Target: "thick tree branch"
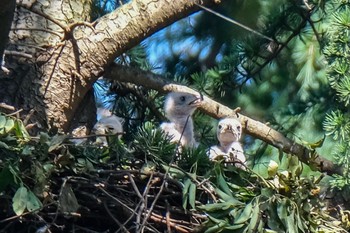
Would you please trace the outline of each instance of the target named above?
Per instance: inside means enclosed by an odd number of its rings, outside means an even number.
[[[85,61],[81,63],[81,75],[95,81],[103,72],[103,68],[107,67],[115,58],[119,56],[124,52],[139,44],[140,42],[154,33],[175,22],[199,10],[197,3],[207,7],[211,7],[221,2],[216,0],[203,0],[199,1],[195,0],[191,1],[185,0],[141,0],[135,0],[118,8],[114,11],[98,19],[94,24],[94,28],[88,27],[82,28],[82,36],[76,36],[77,42],[79,49],[80,55]]]
[[[287,138],[279,132],[260,122],[238,113],[234,110],[215,101],[205,96],[204,97],[204,102],[200,108],[201,111],[215,118],[221,118],[229,116],[237,116],[240,120],[244,128],[244,132],[269,144],[286,153],[296,155],[301,161],[310,166],[313,170],[328,173],[329,175],[336,174],[341,174],[342,172],[341,168],[330,161],[321,157],[315,152],[302,145],[295,142]],[[162,93],[165,93],[173,91],[179,91],[191,93],[198,93],[190,88],[185,86],[173,83],[167,80],[162,76],[154,74],[150,72],[143,71],[137,68],[126,67],[121,65],[113,64],[106,71],[104,75],[105,78],[123,82],[129,82],[146,87],[147,88],[156,90]]]
[[[39,76],[41,80],[24,79],[29,83],[22,82],[22,86],[31,101],[30,103],[25,103],[26,106],[36,106],[37,110],[33,120],[38,122],[44,127],[53,127],[65,132],[69,131],[70,125],[84,97],[93,84],[103,73],[105,68],[123,53],[154,33],[171,24],[201,9],[194,2],[209,7],[221,2],[216,0],[175,0],[134,0],[120,7],[114,11],[98,19],[91,24],[83,23],[84,15],[77,17],[73,14],[78,10],[72,9],[72,18],[67,18],[68,12],[63,14],[52,5],[48,4],[48,9],[41,7],[40,3],[35,2],[30,6],[31,12],[41,13],[32,15],[50,23],[52,28],[65,28],[65,35],[62,42],[55,36],[52,41],[48,41],[52,47],[46,51],[38,51],[35,57],[38,64],[45,64],[37,68],[35,66],[35,73],[38,69],[41,74],[33,77],[35,79]],[[78,9],[83,8],[83,13],[87,13],[87,3],[76,0]],[[27,94],[27,86],[35,83],[36,87],[32,87]],[[58,27],[56,21],[61,21]],[[47,20],[49,15],[52,20]]]

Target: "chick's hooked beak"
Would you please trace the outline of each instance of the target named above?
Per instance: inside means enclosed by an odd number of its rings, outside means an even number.
[[[224,125],[221,130],[221,133],[230,133],[236,136],[236,137],[240,137],[240,133],[235,131],[235,129],[234,131],[232,125]]]
[[[200,92],[200,94],[195,96],[197,97],[192,101],[188,104],[190,105],[195,106],[197,107],[200,106],[203,100],[203,96]]]
[[[230,125],[225,125],[227,124],[223,125],[219,125],[221,126],[219,128],[222,133],[228,133],[226,132],[234,133],[232,129],[232,126]]]

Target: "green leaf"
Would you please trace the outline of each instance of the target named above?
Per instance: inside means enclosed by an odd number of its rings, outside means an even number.
[[[243,203],[233,198],[229,201],[227,201],[220,203],[215,203],[203,205],[198,207],[198,208],[209,212],[221,210],[227,210],[231,208],[239,207],[243,206]]]
[[[234,222],[236,224],[241,224],[247,222],[250,217],[252,213],[252,203],[249,203],[244,209]]]
[[[13,119],[9,118],[7,118],[6,123],[4,126],[4,133],[7,133],[11,131],[14,127],[15,123]]]
[[[183,204],[183,208],[186,209],[187,209],[188,200],[189,192],[189,188],[191,184],[192,183],[190,179],[186,179],[184,182],[184,186],[182,192]]]
[[[261,191],[261,195],[266,197],[269,198],[273,196],[274,194],[274,190],[270,188],[262,188]]]
[[[10,147],[4,142],[0,141],[0,148],[9,149]]]
[[[12,206],[15,213],[18,216],[24,213],[25,210],[27,206],[28,194],[27,188],[26,188],[22,186],[19,188],[18,188],[12,200],[13,202]]]
[[[66,135],[55,135],[51,140],[49,146],[48,152],[51,152],[59,147],[68,136]]]
[[[229,212],[229,216],[230,216],[234,219],[238,217],[243,211],[243,208],[234,208]]]
[[[254,229],[255,229],[258,224],[260,221],[261,220],[260,215],[260,211],[259,204],[255,203],[254,207],[253,208],[250,222],[248,226],[248,232],[250,232]]]
[[[225,226],[228,225],[227,221],[221,220],[218,220],[213,222],[216,222],[217,224],[208,228],[204,233],[215,233],[219,232],[223,229],[224,229]],[[214,220],[209,216],[208,216],[210,220]]]
[[[43,170],[44,168],[45,172],[51,172],[55,167],[53,164],[49,163],[43,165]]]
[[[15,129],[15,133],[18,138],[29,139],[31,138],[29,134],[22,121],[18,120],[16,120]]]
[[[230,230],[236,230],[241,228],[245,226],[245,224],[236,224],[229,226],[225,227],[225,229]]]
[[[42,208],[42,204],[40,200],[37,198],[33,192],[29,191],[28,193],[27,200],[27,208],[29,211],[33,211],[38,210]]]
[[[164,165],[162,164],[163,169],[166,171],[168,171],[169,175],[174,178],[181,179],[187,176],[186,175],[182,170],[181,170],[174,167],[170,167],[166,165]]]
[[[24,146],[24,147],[21,153],[23,155],[31,155],[33,150],[35,149],[33,146],[28,145]]]
[[[40,136],[39,141],[41,144],[49,143],[50,137],[47,133],[43,132],[40,132]]]
[[[5,133],[5,129],[4,129],[6,122],[6,117],[2,115],[0,115],[0,135]]]
[[[66,184],[62,189],[61,195],[60,195],[59,199],[59,203],[60,211],[64,213],[76,212],[78,210],[79,206],[78,202],[74,193],[69,184]]]
[[[195,209],[196,193],[196,188],[197,188],[195,184],[192,181],[189,188],[189,203],[192,208]]]
[[[219,197],[224,201],[228,201],[232,199],[233,197],[230,195],[228,195],[224,192],[217,188],[215,190]]]
[[[298,229],[299,227],[300,231],[305,232],[306,232],[306,231],[308,228],[306,224],[305,225],[305,220],[302,219],[300,214],[298,214],[298,211],[296,215],[295,213]]]
[[[269,218],[268,219],[267,224],[269,228],[278,232],[285,232],[285,228],[283,228],[283,224],[279,218],[279,214],[277,212],[277,206],[275,202],[271,202],[270,200],[267,210]]]
[[[220,188],[228,195],[232,197],[233,197],[232,194],[232,193],[223,176],[222,173],[220,173],[217,178],[217,181]]]
[[[212,222],[216,224],[222,223],[224,220],[216,218],[210,215],[208,215],[208,219]]]
[[[295,221],[295,214],[294,209],[288,216],[286,220],[287,224],[287,232],[292,233],[298,233],[297,225]]]
[[[287,206],[287,201],[284,199],[283,199],[278,203],[277,207],[277,211],[278,215],[282,222],[285,222],[285,218],[286,219],[288,215]]]

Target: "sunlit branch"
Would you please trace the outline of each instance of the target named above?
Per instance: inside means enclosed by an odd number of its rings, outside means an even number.
[[[263,123],[238,113],[239,109],[232,109],[213,100],[206,96],[203,96],[204,98],[203,104],[199,108],[202,112],[215,118],[221,118],[229,116],[237,116],[241,122],[244,132],[269,144],[286,153],[295,155],[304,163],[309,165],[311,169],[316,170],[330,174],[341,174],[342,170],[332,162],[319,156],[316,152],[286,137],[281,133]],[[122,82],[129,82],[146,87],[147,88],[156,90],[162,93],[166,93],[174,91],[186,92],[194,94],[198,94],[198,92],[186,86],[180,85],[167,80],[162,76],[135,68],[122,66],[117,64],[114,64],[109,67],[104,75],[105,78]]]

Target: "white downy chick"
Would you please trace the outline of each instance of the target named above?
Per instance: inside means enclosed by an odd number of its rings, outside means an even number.
[[[202,102],[202,96],[187,93],[179,92],[172,92],[167,95],[165,100],[164,107],[165,113],[170,122],[165,122],[160,125],[161,129],[170,137],[172,142],[177,143],[180,141],[181,146],[190,147],[197,146],[194,136],[194,128],[193,124],[192,115],[196,109]]]
[[[110,116],[102,115],[101,117],[94,126],[93,129],[93,133],[97,135],[109,134],[112,135],[119,134],[117,138],[121,138],[123,131],[123,129],[121,121],[117,116],[111,114]],[[106,136],[99,136],[97,137],[96,138],[96,143],[105,146],[109,145],[108,144]]]
[[[236,162],[235,166],[240,168],[245,169],[246,159],[243,149],[239,141],[241,137],[242,131],[242,125],[237,119],[233,118],[225,118],[220,120],[217,127],[217,137],[219,141],[220,145],[210,147],[208,153],[210,160],[215,160],[219,156],[223,156],[226,162]]]

